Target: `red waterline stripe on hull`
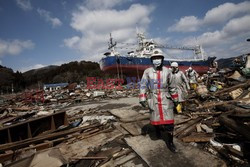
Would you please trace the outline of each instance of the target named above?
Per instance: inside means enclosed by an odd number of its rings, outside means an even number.
[[[123,73],[132,73],[136,74],[136,71],[142,72],[146,69],[150,67],[152,67],[152,65],[136,65],[138,66],[134,65],[120,65],[119,68],[119,72],[122,68]],[[195,65],[191,67],[199,73],[206,73],[209,69],[209,67],[207,66],[195,66]],[[104,71],[108,71],[116,73],[117,71],[117,66],[115,65],[111,65],[109,66],[105,66],[101,69]],[[184,72],[185,72],[185,70],[189,68],[189,66],[179,66],[179,69]],[[171,66],[164,66],[168,68]]]
[[[160,117],[160,121],[163,121],[163,114],[162,101],[160,89],[161,89],[161,74],[160,76],[161,72],[162,71],[157,71],[158,86],[158,91],[159,89],[158,93],[157,97],[158,95],[158,106]]]

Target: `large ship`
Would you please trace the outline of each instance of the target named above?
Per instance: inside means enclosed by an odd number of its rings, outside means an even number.
[[[208,73],[207,72],[212,64],[216,57],[209,57],[205,58],[203,48],[199,45],[191,47],[182,47],[164,46],[154,42],[154,40],[145,38],[144,34],[140,33],[137,33],[138,43],[138,48],[133,51],[128,52],[127,55],[122,55],[118,52],[117,52],[116,48],[117,42],[113,43],[113,40],[110,33],[109,51],[105,53],[103,58],[99,62],[101,70],[111,74],[116,74],[121,78],[125,76],[128,77],[134,77],[141,78],[142,75],[145,69],[152,66],[151,62],[150,57],[154,48],[170,49],[174,49],[187,50],[192,51],[194,55],[192,59],[179,58],[173,59],[169,59],[165,57],[164,62],[164,66],[170,67],[171,62],[177,62],[179,65],[179,69],[184,72],[190,67],[196,70],[200,74]]]

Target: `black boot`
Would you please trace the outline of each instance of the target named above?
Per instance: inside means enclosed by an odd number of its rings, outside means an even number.
[[[175,146],[173,142],[173,133],[167,132],[167,140],[165,141],[167,145],[167,146],[171,152],[176,153],[177,151]]]

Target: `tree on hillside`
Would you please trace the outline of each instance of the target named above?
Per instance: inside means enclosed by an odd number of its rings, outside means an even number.
[[[11,92],[11,88],[14,81],[13,70],[8,68],[6,68],[2,66],[1,65],[0,72],[0,88],[1,92],[9,93]]]

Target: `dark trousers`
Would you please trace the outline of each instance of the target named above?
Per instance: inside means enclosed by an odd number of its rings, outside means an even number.
[[[165,124],[163,125],[155,125],[156,133],[164,132],[173,133],[174,129],[174,124]]]

